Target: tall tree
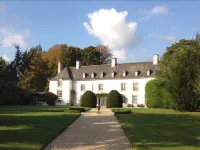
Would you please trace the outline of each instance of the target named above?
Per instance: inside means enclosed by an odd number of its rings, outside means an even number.
[[[3,72],[7,65],[7,64],[4,58],[2,57],[0,57],[0,73]]]
[[[100,54],[100,63],[103,64],[107,64],[111,62],[112,54],[108,46],[106,46],[99,44],[101,45],[97,45],[95,48],[99,53],[100,51],[101,56]]]
[[[198,108],[199,103],[198,96],[199,98],[199,93],[195,92],[195,87],[197,76],[197,70],[199,69],[200,63],[200,48],[196,41],[197,40],[181,40],[177,43],[176,43],[169,47],[167,47],[166,51],[163,55],[162,59],[160,61],[159,66],[159,70],[156,77],[157,77],[164,82],[169,90],[170,94],[172,95],[175,102],[175,106],[174,104],[175,109],[182,110],[194,110]]]
[[[68,47],[67,45],[63,44],[61,46],[61,51],[60,55],[59,60],[64,63],[65,66],[70,66],[68,67],[75,66],[76,64],[76,60],[81,60],[81,49],[77,47],[71,46]]]
[[[83,65],[100,65],[101,63],[101,58],[100,60],[101,54],[98,50],[97,52],[97,49],[95,47],[91,46],[88,47],[83,49],[85,50],[82,51],[82,61]]]

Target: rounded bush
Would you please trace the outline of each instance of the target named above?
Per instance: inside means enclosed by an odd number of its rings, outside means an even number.
[[[50,92],[46,92],[44,95],[44,100],[47,104],[51,106],[55,105],[55,103],[57,99],[57,95],[53,94],[55,93]]]
[[[95,94],[91,91],[86,91],[81,98],[81,107],[90,107],[95,108],[97,103],[97,99]]]
[[[109,92],[106,103],[106,107],[109,108],[121,108],[122,107],[123,99],[122,101],[122,96],[117,90],[113,90]]]

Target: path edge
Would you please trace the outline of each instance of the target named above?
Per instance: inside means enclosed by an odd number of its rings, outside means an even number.
[[[43,150],[53,141],[60,135],[69,127],[79,118],[80,118],[81,114],[81,112],[72,123],[62,128],[54,137],[42,146],[40,150]]]
[[[133,150],[136,150],[133,145],[130,141],[123,129],[121,125],[116,116],[116,114],[114,114],[114,116],[119,125],[122,130],[124,135],[127,139],[129,142],[129,143],[131,146]]]

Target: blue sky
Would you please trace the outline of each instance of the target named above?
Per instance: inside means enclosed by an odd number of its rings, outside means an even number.
[[[12,60],[14,55],[15,50],[12,46],[13,42],[20,44],[23,50],[25,50],[40,43],[44,51],[56,44],[64,44],[76,46],[83,48],[90,45],[105,44],[109,46],[120,62],[148,61],[152,59],[152,55],[156,53],[161,56],[167,47],[173,43],[181,39],[190,39],[195,36],[196,32],[200,30],[200,23],[199,18],[200,10],[199,8],[200,2],[196,1],[141,1],[90,1],[46,1],[5,1],[0,3],[0,40],[1,44],[0,55]],[[90,17],[87,16],[90,12]]]

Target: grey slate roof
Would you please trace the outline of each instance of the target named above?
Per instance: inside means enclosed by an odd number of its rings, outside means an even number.
[[[147,78],[151,78],[155,76],[156,68],[157,67],[153,65],[153,62],[139,62],[135,63],[127,63],[117,64],[115,67],[111,67],[111,64],[98,65],[82,66],[78,69],[75,68],[77,67],[66,67],[58,74],[53,78],[50,80],[57,80],[61,78],[65,80],[67,79],[78,80],[96,80],[115,79],[124,79],[122,78],[129,79],[142,78],[146,77]],[[100,78],[100,74],[101,70],[104,74],[104,78]],[[138,76],[135,76],[135,71],[137,71],[138,69],[139,73]],[[111,73],[114,71],[115,72],[115,76],[113,77],[111,77]],[[91,73],[94,72],[95,76],[94,78],[91,78]],[[150,76],[147,76],[147,71],[150,70]],[[124,78],[123,75],[123,71],[126,71],[126,75]],[[83,73],[86,73],[86,77],[84,79],[83,77]]]

